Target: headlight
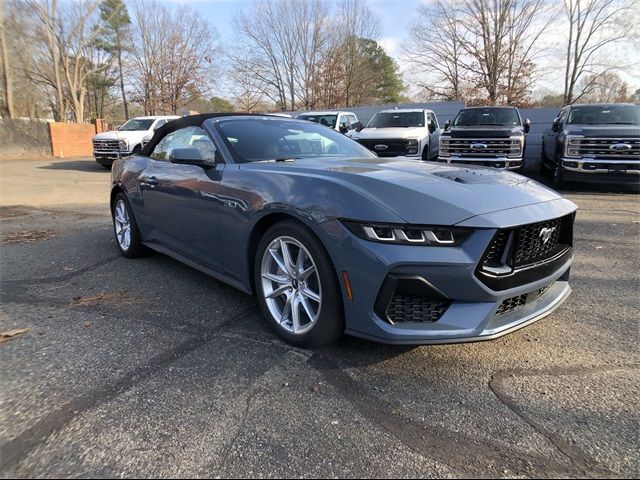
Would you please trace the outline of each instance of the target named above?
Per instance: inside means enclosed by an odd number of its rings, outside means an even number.
[[[581,141],[584,137],[578,136],[567,136],[565,140],[565,155],[573,157],[581,157],[582,155],[580,151],[580,147]]]
[[[407,154],[417,154],[418,152],[419,140],[417,139],[408,139],[407,141],[406,148]]]
[[[119,140],[119,147],[121,151],[125,151],[128,150],[128,144],[126,140]]]
[[[446,138],[440,137],[439,142],[439,155],[442,156],[450,156],[450,151],[449,138]]]
[[[342,220],[342,223],[353,233],[359,237],[373,242],[412,245],[457,246],[468,236],[472,229],[455,227],[427,226],[400,224],[385,224],[361,222],[346,220]]]

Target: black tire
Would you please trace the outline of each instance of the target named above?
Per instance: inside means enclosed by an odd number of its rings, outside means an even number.
[[[100,164],[103,168],[107,170],[111,170],[112,168],[112,164]]]
[[[539,169],[539,171],[543,176],[547,174],[548,174],[548,169],[547,165],[548,159],[545,150],[544,142],[542,145],[541,158]]]
[[[429,161],[429,145],[428,145],[426,146],[425,146],[422,152],[421,157],[423,161]]]
[[[556,161],[553,169],[551,173],[551,183],[554,188],[558,189],[562,188],[563,184],[561,161]]]
[[[136,258],[142,256],[148,252],[148,250],[141,242],[141,238],[139,230],[129,202],[125,194],[121,192],[115,196],[112,208],[112,220],[116,244],[121,254],[127,258]],[[119,202],[123,202],[127,212],[130,223],[130,242],[128,248],[123,248],[116,232],[116,220],[115,215],[116,207]]]
[[[344,313],[341,289],[335,269],[329,256],[321,242],[312,232],[299,222],[292,220],[284,220],[270,227],[261,239],[257,248],[254,265],[254,278],[255,290],[260,308],[267,323],[272,330],[285,341],[295,346],[305,348],[312,348],[319,347],[333,343],[344,335]],[[295,334],[287,330],[274,318],[267,305],[263,288],[261,267],[263,257],[272,241],[279,237],[290,237],[301,243],[305,247],[315,263],[321,288],[321,294],[322,302],[317,320],[310,330],[303,334]]]

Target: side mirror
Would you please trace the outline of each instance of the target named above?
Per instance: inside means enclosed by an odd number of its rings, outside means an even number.
[[[344,134],[348,133],[349,129],[346,123],[342,123],[341,125],[340,123],[339,129],[340,133]]]
[[[431,134],[433,134],[436,130],[436,125],[434,121],[430,121],[432,122],[429,122],[428,129]]]
[[[353,124],[353,125],[355,128],[356,132],[360,132],[364,127],[362,123],[362,122],[359,121]]]
[[[530,119],[526,118],[524,122],[524,132],[527,133],[530,131],[531,122]]]
[[[212,163],[204,159],[201,152],[196,148],[177,148],[172,150],[169,156],[169,161],[172,163],[194,165],[206,168],[212,167]]]
[[[451,126],[451,121],[449,120],[447,120],[444,125],[444,130],[448,130]]]
[[[559,131],[561,125],[560,118],[558,117],[554,119],[552,126],[552,130],[555,132]]]

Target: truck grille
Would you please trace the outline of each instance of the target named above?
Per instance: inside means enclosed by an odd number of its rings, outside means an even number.
[[[116,152],[120,151],[119,142],[118,140],[93,140],[93,146],[94,150],[99,151],[111,151]]]
[[[522,154],[522,140],[517,138],[483,139],[451,138],[445,138],[441,137],[440,144],[440,155],[445,156],[453,155],[463,157],[520,157]]]
[[[568,137],[567,151],[567,155],[571,157],[610,158],[614,158],[640,160],[640,138],[596,138]]]
[[[508,313],[522,307],[526,304],[527,298],[527,294],[512,297],[504,300],[498,308],[494,315],[496,316]]]
[[[403,156],[407,154],[407,140],[389,139],[360,139],[359,142],[364,146],[375,153],[379,156],[384,157]],[[387,148],[382,148],[383,146]]]
[[[391,323],[414,322],[432,323],[440,319],[440,318],[451,304],[450,300],[395,294],[392,298],[387,308],[387,318]]]

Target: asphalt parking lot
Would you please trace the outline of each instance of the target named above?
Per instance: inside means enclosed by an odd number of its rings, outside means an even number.
[[[330,348],[312,352],[290,348],[266,330],[254,299],[158,253],[134,261],[120,257],[112,235],[108,204],[109,173],[91,160],[0,160],[0,257],[1,289],[0,332],[28,329],[14,337],[0,340],[0,474],[4,477],[239,477],[640,477],[639,429],[640,195],[572,188],[565,193],[580,206],[576,227],[576,259],[572,272],[574,294],[556,313],[525,329],[496,341],[453,346],[391,347],[349,338]]]

